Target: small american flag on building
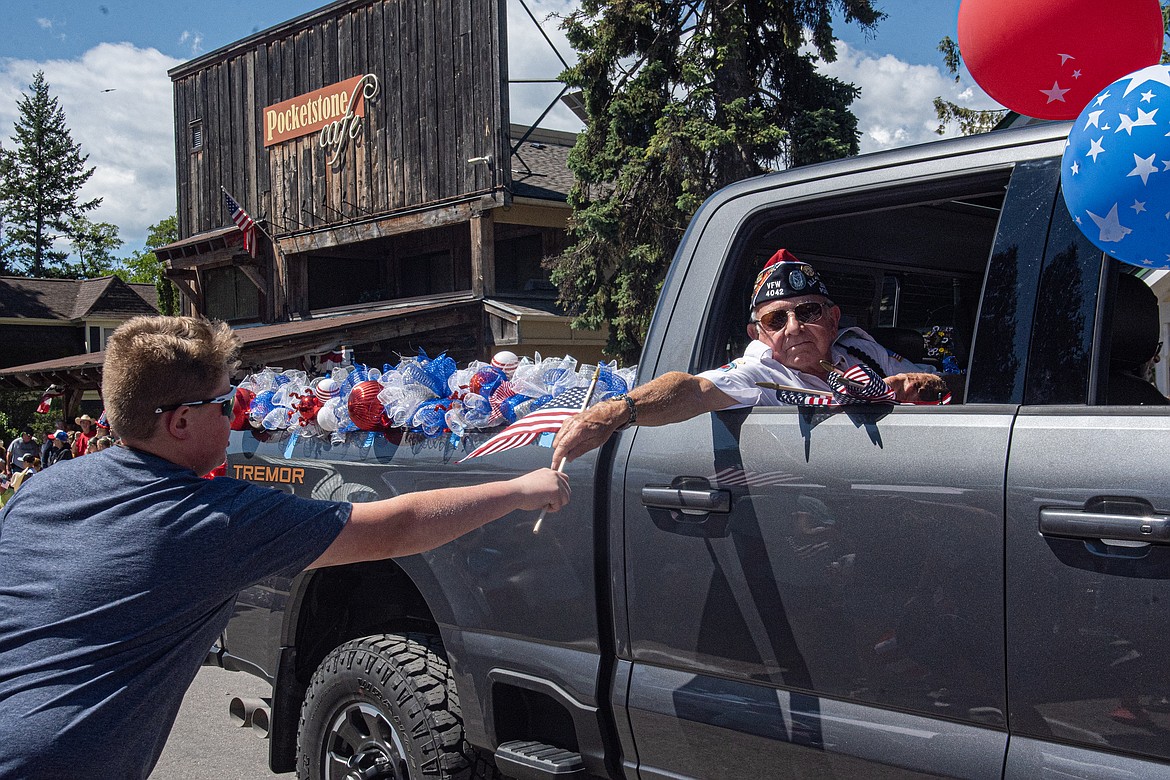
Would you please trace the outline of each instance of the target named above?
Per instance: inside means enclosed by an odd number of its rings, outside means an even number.
[[[568,390],[552,399],[548,406],[533,411],[471,451],[460,462],[477,457],[527,445],[537,440],[542,434],[555,432],[559,430],[567,419],[580,412],[585,401],[587,388],[580,387]]]
[[[232,220],[243,234],[243,245],[252,257],[256,257],[256,229],[254,220],[249,215],[225,189],[224,193],[225,202]]]

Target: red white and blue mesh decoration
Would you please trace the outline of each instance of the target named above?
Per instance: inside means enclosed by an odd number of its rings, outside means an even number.
[[[267,368],[244,379],[236,398],[243,402],[232,427],[267,431],[270,436],[288,432],[299,437],[320,437],[343,443],[349,434],[387,433],[397,429],[427,438],[460,437],[467,433],[512,424],[540,408],[560,402],[567,391],[588,386],[597,366],[579,364],[574,357],[529,359],[503,350],[489,363],[474,361],[461,369],[445,353],[431,359],[421,348],[417,356],[402,358],[397,366],[384,365],[381,370],[358,364],[333,368],[328,374],[313,378],[298,370],[277,371]],[[618,368],[616,363],[602,363],[590,405],[629,390],[633,385],[637,367]]]

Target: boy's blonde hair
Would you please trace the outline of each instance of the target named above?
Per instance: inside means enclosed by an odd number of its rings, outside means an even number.
[[[103,368],[102,393],[110,426],[123,438],[141,440],[150,438],[156,429],[158,417],[154,409],[162,406],[203,399],[219,392],[218,384],[226,373],[229,377],[236,370],[240,339],[225,323],[187,317],[143,316],[128,320],[113,333],[108,342]]]

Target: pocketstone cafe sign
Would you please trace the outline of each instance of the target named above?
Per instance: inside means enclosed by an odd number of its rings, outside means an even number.
[[[263,111],[264,146],[267,147],[316,132],[318,136],[318,145],[330,151],[329,164],[333,164],[341,157],[350,139],[356,138],[362,131],[362,124],[357,120],[365,115],[366,101],[375,97],[380,89],[375,74],[364,74],[267,107]]]

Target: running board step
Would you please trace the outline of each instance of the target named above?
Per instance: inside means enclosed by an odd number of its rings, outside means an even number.
[[[517,780],[547,780],[552,777],[560,780],[586,778],[584,763],[579,753],[542,743],[524,740],[515,740],[500,744],[495,753],[496,764],[502,773]]]

